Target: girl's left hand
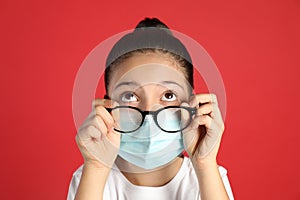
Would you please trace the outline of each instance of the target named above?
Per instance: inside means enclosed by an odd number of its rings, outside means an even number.
[[[219,109],[217,99],[215,94],[209,93],[211,94],[199,94],[195,95],[189,104],[185,103],[182,103],[182,107],[183,106],[197,107],[197,112],[188,128],[183,131],[183,137],[185,148],[193,163],[195,160],[198,164],[201,163],[212,162],[216,163],[216,159],[221,140],[222,135],[224,131],[224,124],[222,118],[221,113]]]

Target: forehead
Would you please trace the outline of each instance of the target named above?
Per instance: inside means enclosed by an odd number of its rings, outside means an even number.
[[[187,84],[186,79],[182,70],[176,62],[163,56],[155,54],[146,54],[144,55],[136,55],[131,57],[127,59],[116,67],[114,71],[110,81],[110,88],[113,89],[118,83],[123,82],[131,82],[129,81],[135,82],[141,85],[152,83],[158,83],[171,81],[180,84]]]

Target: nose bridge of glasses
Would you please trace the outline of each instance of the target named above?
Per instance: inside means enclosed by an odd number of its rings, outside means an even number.
[[[155,121],[156,124],[156,117],[157,111],[142,111],[141,114],[142,112],[143,120],[140,122],[143,123],[145,121]]]

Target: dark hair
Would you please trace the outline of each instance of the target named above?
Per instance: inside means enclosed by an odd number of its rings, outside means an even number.
[[[133,32],[129,33],[124,36],[114,45],[109,54],[106,61],[106,67],[104,75],[105,85],[106,92],[108,93],[108,86],[112,71],[121,63],[126,59],[136,54],[143,53],[158,53],[169,56],[178,63],[183,70],[188,81],[192,88],[194,87],[193,80],[193,67],[191,58],[187,50],[183,44],[176,38],[168,27],[162,22],[156,18],[145,18],[144,20],[140,21]]]

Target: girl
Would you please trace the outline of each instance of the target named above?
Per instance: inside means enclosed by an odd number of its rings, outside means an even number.
[[[92,112],[78,130],[76,141],[84,159],[84,164],[74,174],[69,188],[68,199],[84,200],[139,199],[158,199],[167,200],[174,199],[201,200],[224,199],[234,199],[232,194],[225,168],[218,166],[216,159],[224,127],[216,96],[212,94],[193,94],[193,65],[189,54],[184,46],[172,33],[165,24],[155,18],[146,18],[138,24],[135,30],[121,38],[113,47],[106,61],[105,80],[106,95],[104,99],[94,99]],[[188,153],[188,157],[183,156],[184,151]]]

